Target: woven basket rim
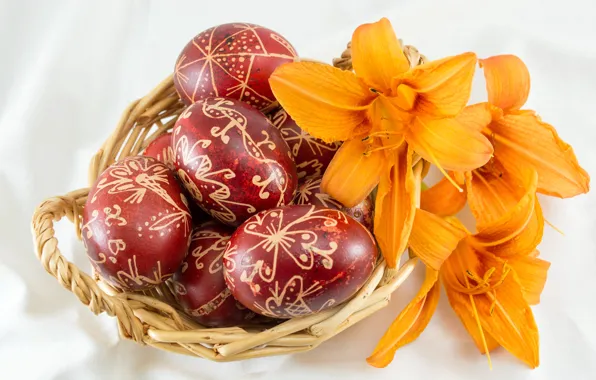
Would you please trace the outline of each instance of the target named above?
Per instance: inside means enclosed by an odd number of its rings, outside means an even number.
[[[64,195],[46,199],[36,208],[32,220],[32,232],[37,257],[47,272],[56,278],[63,287],[71,292],[96,315],[104,312],[117,319],[120,337],[167,351],[199,357],[215,361],[232,361],[267,356],[291,354],[310,350],[388,305],[391,294],[411,275],[417,261],[414,257],[397,269],[388,268],[383,259],[379,261],[373,273],[363,286],[349,301],[330,309],[311,315],[288,320],[274,327],[264,329],[232,327],[226,328],[204,328],[176,308],[172,293],[165,284],[144,293],[122,293],[101,280],[95,273],[88,275],[62,255],[55,236],[54,223],[65,217],[74,224],[76,235],[81,241],[81,215],[90,187],[72,191]],[[88,182],[91,187],[99,175],[110,165],[122,158],[139,154],[151,141],[171,129],[184,107],[175,91],[172,73],[145,96],[131,103],[124,111],[116,127],[90,161]],[[414,46],[404,45],[403,50],[412,67],[423,63],[427,60]],[[333,60],[333,66],[346,70],[352,70],[351,47],[349,42],[341,57]]]

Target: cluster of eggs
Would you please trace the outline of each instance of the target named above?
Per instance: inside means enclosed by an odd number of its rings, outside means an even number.
[[[175,65],[174,83],[179,96],[186,105],[172,129],[153,140],[140,155],[126,158],[111,165],[99,177],[90,191],[83,213],[82,237],[90,260],[97,274],[106,282],[125,292],[143,291],[162,284],[169,284],[181,308],[198,322],[206,326],[229,326],[253,323],[263,317],[284,319],[311,314],[346,301],[358,291],[372,272],[377,255],[376,243],[371,235],[373,206],[369,198],[353,208],[346,208],[320,190],[320,179],[339,145],[325,143],[305,133],[285,111],[277,106],[268,81],[275,68],[296,58],[296,52],[287,40],[271,30],[257,25],[232,23],[216,26],[198,34],[184,47]]]

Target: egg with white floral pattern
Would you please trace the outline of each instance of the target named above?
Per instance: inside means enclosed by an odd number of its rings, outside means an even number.
[[[340,304],[353,296],[363,285],[372,273],[377,258],[377,247],[371,233],[359,223],[341,211],[310,205],[292,205],[263,211],[246,220],[233,234],[224,253],[224,271],[226,282],[234,297],[246,307],[264,316],[276,318],[292,318],[312,314]]]
[[[174,274],[185,258],[190,242],[192,219],[185,196],[172,171],[164,164],[151,157],[141,156],[133,156],[117,162],[105,169],[90,190],[83,210],[82,237],[90,260],[97,273],[108,283],[117,288],[128,291],[145,290],[161,284]]]
[[[292,201],[297,185],[296,168],[288,147],[279,132],[262,113],[242,102],[224,98],[207,98],[192,105],[185,109],[176,122],[172,137],[172,145],[175,155],[175,165],[178,177],[198,205],[215,219],[234,228],[259,211],[288,204]]]
[[[344,206],[338,201],[322,191],[321,186],[322,178],[311,178],[305,181],[298,189],[294,200],[294,204],[301,205],[314,205],[341,210],[351,217],[358,221],[370,231],[373,232],[374,212],[374,203],[370,195],[357,205],[349,208]]]
[[[220,327],[244,325],[253,319],[255,314],[237,302],[226,285],[223,272],[223,256],[227,243],[234,230],[217,222],[208,222],[197,226],[193,231],[189,252],[182,265],[172,278],[175,291],[175,297],[186,313],[199,323],[206,326],[215,327]]]
[[[315,138],[299,127],[296,123],[284,109],[279,109],[271,115],[272,124],[279,130],[290,149],[296,165],[299,180],[302,181],[322,176],[341,145],[339,142],[327,143],[322,140]]]

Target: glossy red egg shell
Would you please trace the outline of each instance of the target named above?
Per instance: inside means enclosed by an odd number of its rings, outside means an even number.
[[[121,289],[132,291],[147,289],[162,283],[177,270],[186,255],[189,245],[192,224],[191,215],[181,188],[171,171],[162,163],[150,157],[136,156],[127,158],[108,167],[99,177],[91,189],[83,211],[82,235],[88,256],[99,275],[110,284]]]
[[[172,139],[172,133],[168,132],[159,136],[149,144],[142,155],[152,157],[165,164],[167,167],[175,172],[176,170],[174,163],[175,158],[173,149],[171,145]],[[198,225],[211,219],[193,200],[184,187],[183,186],[184,194],[189,201],[189,205],[194,225]]]
[[[143,153],[144,156],[152,157],[165,164],[170,169],[175,171],[174,160],[175,162],[174,152],[171,146],[171,132],[169,132],[159,136],[150,143],[145,149]]]
[[[223,273],[223,254],[228,241],[234,231],[230,228],[213,222],[208,222],[195,228],[193,232],[189,252],[181,267],[173,276],[173,281],[176,298],[187,314],[191,316],[198,322],[206,326],[215,327],[235,326],[242,325],[251,320],[255,315],[254,313],[240,304],[234,299],[226,285]]]
[[[298,177],[300,181],[310,178],[319,177],[323,175],[327,167],[331,161],[335,153],[340,147],[341,143],[326,143],[319,139],[314,138],[305,131],[301,129],[285,110],[281,109],[271,115],[272,124],[281,132],[284,139],[289,146],[296,164]]]
[[[309,205],[295,205],[263,211],[250,218],[235,231],[224,254],[224,271],[227,284],[235,298],[245,306],[262,315],[280,318],[291,318],[315,313],[346,301],[358,291],[372,273],[377,254],[377,248],[371,233],[360,224],[340,211]]]
[[[206,30],[197,35],[184,48],[176,61],[174,80],[175,87],[183,102],[188,105],[208,97],[226,97],[245,102],[260,110],[269,107],[275,100],[268,81],[275,68],[284,63],[292,62],[296,56],[295,49],[284,37],[269,29],[254,24],[238,23],[229,23],[220,25]]]
[[[322,191],[320,186],[322,178],[307,179],[298,189],[293,203],[299,205],[315,205],[340,210],[356,220],[366,227],[369,231],[373,232],[374,212],[374,203],[370,196],[366,198],[361,202],[355,206],[350,208],[344,207],[341,203]]]
[[[175,164],[178,170],[178,176],[198,204],[213,217],[223,223],[232,226],[237,226],[249,217],[259,211],[287,204],[292,201],[297,185],[296,169],[287,145],[279,133],[262,113],[241,102],[222,98],[209,98],[191,105],[184,111],[175,124],[172,143],[176,156]]]

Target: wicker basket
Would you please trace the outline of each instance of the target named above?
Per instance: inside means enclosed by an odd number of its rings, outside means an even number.
[[[122,293],[104,282],[95,274],[87,275],[62,255],[55,237],[54,223],[66,216],[74,225],[77,236],[81,240],[81,214],[90,188],[83,188],[58,197],[49,198],[39,205],[33,216],[32,226],[37,256],[48,273],[55,277],[62,286],[73,293],[96,314],[104,313],[117,318],[120,335],[125,338],[171,352],[201,357],[215,361],[233,361],[251,358],[296,353],[310,350],[386,306],[392,293],[402,284],[414,269],[417,260],[412,258],[398,269],[389,269],[381,258],[371,276],[359,292],[348,302],[316,314],[288,320],[273,327],[256,326],[252,328],[206,328],[197,324],[178,309],[172,293],[166,284],[150,291],[135,293]],[[88,180],[91,187],[100,173],[114,162],[125,157],[138,154],[154,139],[172,128],[183,107],[174,87],[171,75],[145,96],[133,102],[124,112],[116,128],[91,160]],[[405,46],[404,51],[412,66],[423,63],[425,59],[414,47]],[[351,70],[350,44],[341,57],[333,61],[335,67]]]

